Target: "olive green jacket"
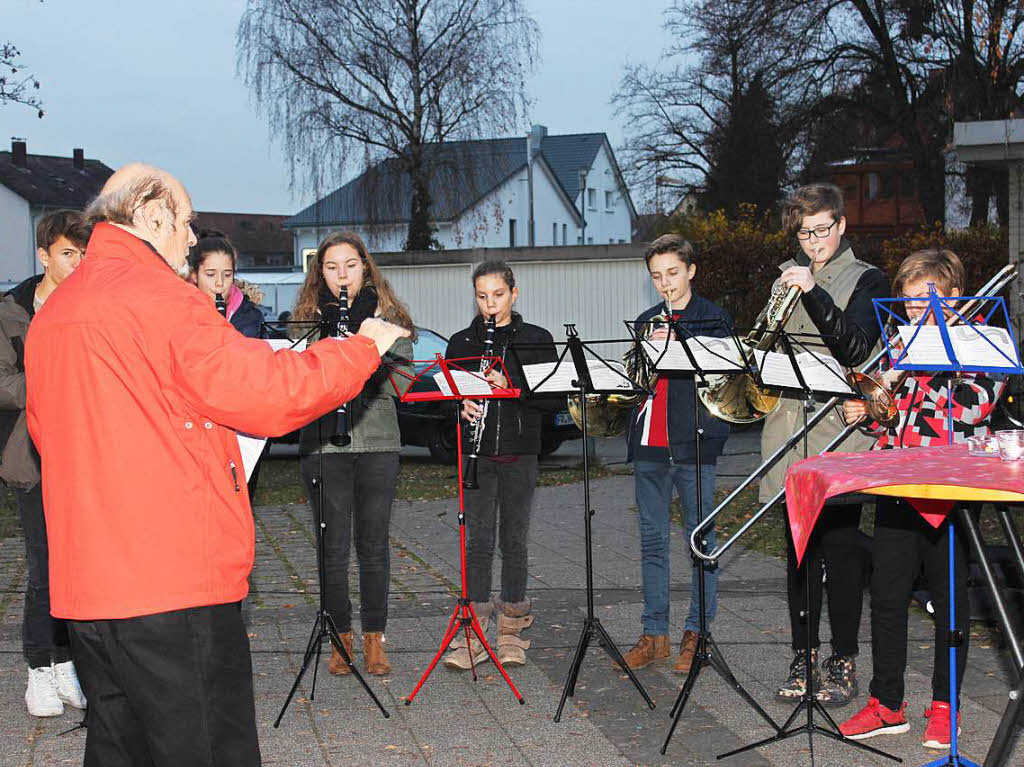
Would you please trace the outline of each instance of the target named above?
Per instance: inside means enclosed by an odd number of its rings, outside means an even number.
[[[330,438],[336,430],[337,416],[334,410],[303,428],[300,435],[300,454],[307,455],[317,451],[318,445],[322,445],[324,453],[396,452],[400,450],[401,441],[397,418],[396,399],[408,388],[413,370],[412,360],[413,348],[410,339],[400,337],[384,356],[382,366],[373,374],[361,392],[347,406],[350,444],[340,447],[331,444]]]

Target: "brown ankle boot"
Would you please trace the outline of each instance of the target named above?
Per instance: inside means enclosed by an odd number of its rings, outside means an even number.
[[[691,630],[685,630],[680,646],[679,653],[673,667],[673,671],[678,674],[685,674],[690,672],[696,649],[698,638],[698,634]]]
[[[365,632],[363,636],[363,650],[367,672],[374,675],[386,675],[391,673],[391,667],[384,646],[384,636],[382,632]]]
[[[331,642],[331,654],[328,665],[329,672],[333,675],[346,675],[351,673],[350,668],[341,654]],[[353,639],[352,630],[339,634],[342,644],[350,658],[352,658],[353,652]]]
[[[644,668],[656,660],[668,657],[671,653],[670,641],[668,635],[661,635],[653,636],[645,634],[641,636],[635,645],[624,657],[626,664],[633,670]]]

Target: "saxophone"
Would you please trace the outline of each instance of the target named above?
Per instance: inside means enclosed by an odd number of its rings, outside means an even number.
[[[707,409],[716,417],[734,424],[749,424],[761,420],[777,408],[781,399],[780,393],[776,390],[760,386],[750,373],[732,373],[707,376],[708,385],[698,389],[698,396]],[[780,334],[795,309],[801,294],[800,287],[775,283],[766,305],[758,316],[752,329],[739,342],[751,352],[771,350],[777,342]]]

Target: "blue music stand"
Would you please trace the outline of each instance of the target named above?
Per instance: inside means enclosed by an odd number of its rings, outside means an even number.
[[[899,326],[910,326],[910,322],[891,308],[921,299],[873,299],[876,316],[881,327],[892,369],[911,371],[944,372],[983,372],[1007,375],[1024,373],[1005,302],[1001,296],[971,296],[943,297],[938,295],[934,283],[928,283],[927,311],[922,316],[901,352],[894,351],[892,343],[900,334],[887,334],[887,326],[890,321]],[[939,767],[945,765],[957,767],[980,767],[958,753],[958,703],[956,649],[961,640],[955,637],[956,613],[954,578],[955,574],[955,526],[951,518],[949,525],[948,577],[949,583],[949,663],[951,730],[950,751],[947,756],[928,763],[922,767]],[[950,320],[974,329],[977,335],[996,351],[999,364],[965,366],[958,360],[947,324]],[[933,318],[950,364],[930,363],[926,366],[911,363],[908,358],[910,347],[919,336],[929,316]],[[1001,318],[1011,340],[1012,352],[1008,354],[977,328],[989,325],[993,315]],[[947,386],[947,422],[948,444],[953,445],[953,382],[952,377]],[[956,310],[956,304],[971,300],[979,301],[978,322],[963,316]]]

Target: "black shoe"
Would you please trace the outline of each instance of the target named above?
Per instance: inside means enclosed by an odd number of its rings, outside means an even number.
[[[790,673],[788,679],[780,687],[777,692],[777,698],[784,702],[794,702],[798,700],[805,694],[807,686],[806,650],[797,650],[790,666]],[[817,650],[811,650],[811,669],[816,689],[820,688],[820,675],[817,664]]]
[[[827,707],[841,707],[850,702],[858,693],[858,686],[856,678],[855,656],[841,656],[832,654],[822,665],[824,676],[822,683],[816,694],[817,700]]]

